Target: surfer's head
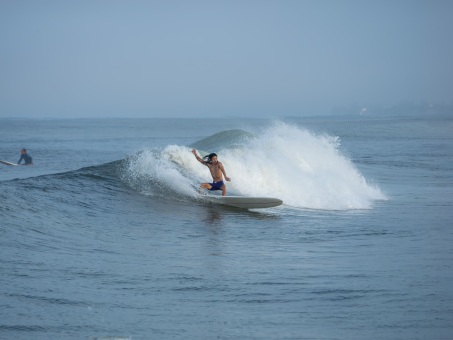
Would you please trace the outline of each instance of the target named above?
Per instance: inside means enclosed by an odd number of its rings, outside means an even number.
[[[217,161],[217,155],[216,153],[212,153],[208,155],[204,157],[203,156],[203,160],[204,160],[208,163],[214,163],[212,162],[216,163]]]

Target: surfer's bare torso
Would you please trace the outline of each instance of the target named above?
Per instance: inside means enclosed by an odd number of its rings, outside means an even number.
[[[212,164],[206,163],[205,164],[209,169],[214,182],[222,181],[223,179],[223,174],[225,171],[223,166],[222,163],[217,161],[216,163],[213,162]]]

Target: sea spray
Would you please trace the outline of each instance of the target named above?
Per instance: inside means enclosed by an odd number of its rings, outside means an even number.
[[[223,135],[228,145],[223,149],[217,145],[215,150],[204,142],[205,151],[218,153],[219,159],[224,165],[227,174],[233,181],[226,182],[228,193],[234,195],[275,197],[283,200],[286,206],[301,208],[333,210],[370,209],[373,201],[386,198],[377,187],[369,184],[350,160],[340,152],[340,138],[333,136],[315,134],[306,129],[279,122],[256,134],[255,138],[248,138],[239,144],[234,142],[239,138],[237,130],[228,138],[228,130]],[[162,150],[152,149],[142,151],[129,159],[126,179],[131,186],[145,194],[166,196],[180,199],[197,197],[199,183],[212,181],[208,168],[199,163],[192,154],[190,147],[174,145],[169,145]],[[243,132],[249,137],[249,132]]]
[[[285,205],[296,207],[333,210],[356,209],[365,209],[370,208],[373,200],[386,199],[378,188],[369,185],[350,160],[339,151],[340,138],[327,135],[316,135],[308,130],[282,123],[277,123],[265,130],[255,139],[250,141],[246,147],[223,151],[222,158],[229,174],[234,180],[233,185],[239,194],[250,196],[273,196],[282,199]]]
[[[123,181],[136,190],[144,194],[154,196],[159,196],[176,199],[181,199],[188,196],[192,197],[196,196],[196,191],[193,185],[194,181],[187,178],[187,171],[171,158],[176,158],[181,147],[171,145],[166,147],[163,151],[155,149],[146,149],[139,152],[127,159],[122,176]],[[186,148],[182,149],[187,152]]]

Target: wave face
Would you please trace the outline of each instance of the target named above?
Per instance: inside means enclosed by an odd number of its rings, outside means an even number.
[[[224,166],[228,175],[233,180],[227,184],[229,194],[252,196],[267,196],[281,198],[287,207],[332,210],[367,209],[371,208],[373,201],[387,199],[378,187],[368,183],[350,160],[340,152],[340,138],[327,135],[318,135],[302,128],[278,122],[254,135],[243,130],[228,130],[203,139],[190,146],[169,145],[162,150],[154,149],[145,149],[128,159],[122,171],[122,180],[134,188],[147,195],[167,197],[173,199],[198,198],[198,184],[212,180],[208,169],[200,164],[191,153],[191,147],[203,149],[199,151],[201,155],[210,152],[216,152]]]

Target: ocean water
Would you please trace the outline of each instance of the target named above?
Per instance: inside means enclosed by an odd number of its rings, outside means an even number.
[[[152,119],[0,120],[0,159],[17,162],[24,146],[34,159],[34,166],[0,166],[0,339],[452,339],[453,330],[453,119],[436,117],[410,118],[346,117],[291,118],[276,120],[216,119]],[[232,181],[227,183],[229,195],[280,197],[285,204],[271,209],[244,210],[208,203],[198,191],[199,183],[211,180],[207,168],[198,163],[190,152],[193,147],[201,153],[216,152]]]

